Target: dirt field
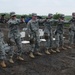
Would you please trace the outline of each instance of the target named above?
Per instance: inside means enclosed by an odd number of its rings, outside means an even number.
[[[62,49],[60,53],[55,53],[57,54],[52,53],[51,55],[47,55],[44,53],[45,47],[44,46],[44,42],[41,43],[41,49],[40,47],[42,54],[43,52],[43,56],[36,56],[36,58],[35,59],[31,59],[28,55],[30,45],[29,44],[25,45],[23,45],[24,51],[23,52],[23,56],[25,60],[26,61],[20,61],[16,60],[15,55],[14,58],[15,63],[13,64],[8,63],[10,62],[6,62],[7,66],[7,68],[1,68],[0,66],[0,75],[75,75],[75,48],[71,49],[63,50]],[[66,40],[65,42],[67,42]],[[55,47],[55,44],[54,45]]]

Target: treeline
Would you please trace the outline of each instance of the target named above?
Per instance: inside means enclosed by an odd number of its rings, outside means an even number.
[[[31,14],[27,15],[28,14],[20,15],[17,14],[17,18],[21,18],[19,17],[24,16],[26,18],[31,17]],[[58,19],[60,15],[61,14],[57,13],[55,14],[54,14],[53,18],[56,19]],[[10,16],[10,14],[8,13],[0,13],[0,17],[2,14],[6,14],[5,17],[5,18],[9,18]],[[65,17],[66,20],[68,20],[72,17],[70,15],[68,16],[67,14]],[[43,15],[39,17],[46,18],[48,17]],[[38,14],[38,16],[39,16],[39,15]]]

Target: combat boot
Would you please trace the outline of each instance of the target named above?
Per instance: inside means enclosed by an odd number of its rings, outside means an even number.
[[[70,46],[69,46],[65,46],[69,49],[73,48]]]
[[[56,52],[59,52],[60,53],[59,47],[58,49],[57,47]]]
[[[45,53],[49,55],[51,54],[48,49],[46,51],[45,49]]]
[[[5,61],[1,61],[0,63],[1,67],[6,68],[6,66]]]
[[[33,53],[34,52],[30,52],[29,56],[32,58],[36,58],[35,57]]]
[[[39,52],[36,52],[37,55],[42,56],[43,54]]]
[[[14,64],[14,62],[12,58],[8,60],[10,61],[9,62],[13,64]]]
[[[68,50],[66,48],[62,46],[63,51],[64,50]]]
[[[23,61],[25,59],[23,57],[19,56],[17,58],[18,60]]]
[[[14,57],[10,56],[9,62],[13,64],[14,62],[12,58]]]
[[[52,49],[51,48],[51,52],[56,53],[56,51]]]

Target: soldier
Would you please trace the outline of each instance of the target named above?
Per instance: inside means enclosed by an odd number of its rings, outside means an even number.
[[[41,20],[37,19],[37,14],[36,13],[32,13],[32,19],[28,22],[27,26],[28,30],[29,35],[30,33],[30,38],[31,50],[29,54],[29,55],[31,58],[35,58],[34,53],[36,50],[36,54],[39,55],[43,55],[39,52],[40,42],[39,29],[39,22],[41,22]]]
[[[63,31],[64,23],[66,23],[64,19],[64,15],[62,14],[61,14],[58,21],[57,20],[57,24],[58,24],[56,29],[55,32],[55,36],[56,48],[57,46],[56,51],[59,52],[60,52],[59,47],[62,46],[60,47],[64,50],[66,50],[66,48],[64,48],[64,42],[63,35]]]
[[[73,13],[72,14],[72,19],[68,22],[70,22],[69,33],[70,37],[69,38],[69,42],[70,46],[68,47],[74,47],[75,45],[75,12]]]
[[[6,58],[6,53],[10,54],[9,55],[9,61],[12,59],[10,58],[14,56],[13,55],[14,51],[13,51],[12,47],[8,46],[9,45],[5,43],[4,40],[4,35],[2,31],[0,29],[0,64],[4,69],[6,66],[5,62]],[[12,61],[11,63],[13,63]]]
[[[25,23],[25,16],[21,16],[20,21],[21,19],[21,23]]]
[[[0,23],[6,23],[5,15],[7,14],[2,14],[0,19]]]
[[[16,16],[15,12],[11,12],[10,14],[10,18],[8,22],[7,21],[8,25],[9,31],[8,35],[9,41],[10,46],[14,46],[14,43],[16,43],[18,49],[17,52],[17,59],[21,60],[25,60],[21,57],[22,55],[22,48],[21,37],[19,27],[19,25],[21,21],[20,20],[16,18]],[[13,59],[12,58],[12,56],[10,62],[12,62],[13,61],[14,63]]]
[[[51,52],[55,53],[57,52],[52,49],[53,43],[53,39],[52,26],[54,21],[52,17],[54,16],[52,14],[48,14],[48,18],[47,19],[44,23],[44,28],[45,26],[44,32],[46,41],[46,45],[45,43],[46,47],[45,53],[47,54],[50,54],[49,49],[50,47]]]

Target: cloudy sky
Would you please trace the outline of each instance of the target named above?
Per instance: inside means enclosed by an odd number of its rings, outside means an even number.
[[[34,12],[40,15],[47,15],[49,13],[53,13],[54,14],[58,12],[59,13],[64,13],[66,15],[71,15],[72,12],[75,12],[75,0],[0,0],[0,13],[5,12],[10,13],[8,12],[14,11],[18,14],[29,14]]]

